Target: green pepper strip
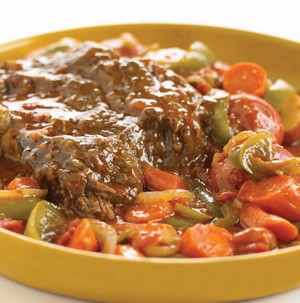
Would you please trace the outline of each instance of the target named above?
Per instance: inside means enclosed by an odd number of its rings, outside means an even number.
[[[189,190],[195,194],[197,198],[205,203],[206,207],[212,215],[214,217],[218,217],[222,216],[221,208],[222,204],[215,201],[213,194],[207,187],[204,183],[195,180],[190,178],[185,178],[185,180],[189,187]]]
[[[21,220],[27,220],[32,210],[41,199],[37,198],[22,198],[20,199],[13,199],[5,200],[5,199],[0,201],[0,214],[2,213],[11,218]]]
[[[176,203],[174,209],[176,213],[177,214],[183,217],[192,219],[196,220],[200,223],[205,223],[211,220],[211,217],[208,215],[197,211],[189,207],[183,205],[179,203]]]
[[[285,81],[280,79],[279,79],[269,87],[266,92],[264,96],[264,99],[274,106],[277,111],[280,111],[284,103],[292,94],[296,93],[296,89],[291,85]]]
[[[176,228],[180,228],[185,229],[193,226],[198,223],[200,223],[196,220],[187,218],[185,218],[169,217],[164,220],[164,223],[169,224]]]
[[[214,112],[213,113],[211,123],[212,121],[212,133],[213,137],[217,140],[217,142],[224,146],[233,136],[234,135],[232,129],[231,129],[228,117],[228,109],[229,105],[228,98],[224,98],[217,101]]]
[[[228,158],[231,163],[243,169],[244,169],[255,177],[260,179],[261,178],[269,177],[277,175],[295,175],[300,174],[300,158],[294,157],[288,159],[280,160],[273,160],[274,156],[276,152],[273,147],[274,138],[272,134],[264,132],[253,135],[242,144],[243,145],[236,146],[230,149],[228,153]]]
[[[234,205],[233,207],[232,202],[228,201],[221,207],[221,210],[223,214],[223,218],[215,218],[212,223],[217,226],[227,228],[231,227],[237,223],[238,223],[239,219],[239,214],[238,210]]]

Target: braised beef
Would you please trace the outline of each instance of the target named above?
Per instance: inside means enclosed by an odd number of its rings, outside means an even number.
[[[50,188],[50,200],[61,205],[68,214],[74,212],[80,216],[97,217],[103,219],[112,219],[121,210],[123,205],[130,203],[143,188],[143,180],[140,171],[140,163],[145,162],[159,168],[187,175],[193,170],[205,168],[210,155],[215,152],[213,145],[205,133],[205,111],[202,105],[202,96],[181,77],[151,61],[138,58],[119,57],[117,53],[100,44],[85,42],[65,52],[58,52],[53,55],[6,62],[0,70],[0,120],[1,152],[4,157],[29,165],[36,179]]]

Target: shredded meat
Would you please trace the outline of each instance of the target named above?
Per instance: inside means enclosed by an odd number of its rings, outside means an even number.
[[[159,168],[188,175],[193,169],[205,167],[208,155],[213,152],[212,144],[203,131],[203,115],[202,96],[193,89],[183,78],[151,61],[139,58],[130,58],[120,57],[112,50],[100,44],[87,42],[73,47],[69,51],[17,61],[7,61],[0,70],[0,121],[1,151],[3,156],[28,165],[33,171],[34,177],[51,189],[49,198],[53,202],[61,205],[67,213],[75,213],[81,216],[95,217],[103,219],[113,219],[123,206],[131,202],[143,188],[143,181],[139,165],[145,162]]]

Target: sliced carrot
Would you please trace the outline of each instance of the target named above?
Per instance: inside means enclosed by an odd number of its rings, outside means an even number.
[[[39,183],[29,177],[18,177],[14,179],[6,186],[7,191],[8,190],[11,190],[28,188],[35,189],[40,189]]]
[[[95,251],[93,252],[99,251],[99,245],[97,241],[91,224],[88,219],[83,219],[77,226],[75,229],[70,241],[67,246],[73,248],[89,251]]]
[[[127,222],[138,223],[144,223],[155,220],[161,220],[167,217],[168,217],[174,213],[173,207],[172,206],[168,201],[160,200],[161,201],[157,201],[154,203],[136,203],[129,207],[124,217]]]
[[[233,245],[234,243],[234,254],[242,254],[255,253],[269,251],[277,247],[277,241],[275,235],[269,229],[261,227],[251,227],[237,233],[233,235],[232,240]]]
[[[249,202],[257,205],[267,212],[275,214],[293,222],[300,221],[300,185],[294,177],[288,176],[276,176],[257,181],[247,180],[241,187],[237,197],[240,200],[244,202]]]
[[[19,220],[15,220],[6,218],[7,219],[0,220],[0,228],[5,228],[3,229],[9,230],[16,233],[23,234],[24,234],[25,230],[25,228],[23,222]]]
[[[180,252],[185,255],[191,257],[217,257],[228,256],[233,255],[233,246],[231,242],[232,234],[224,228],[220,227],[210,224],[197,224],[192,227],[187,229],[182,236],[181,243]]]
[[[145,183],[148,189],[155,191],[159,191],[173,189],[186,189],[188,188],[184,180],[180,177],[174,174],[166,172],[148,165],[143,165],[142,170],[144,177]]]
[[[69,244],[72,237],[74,233],[76,228],[79,224],[81,221],[81,219],[77,218],[73,220],[69,222],[69,223],[66,230],[61,234],[59,235],[55,241],[55,244],[62,245],[62,246],[66,246]]]
[[[247,227],[264,227],[268,229],[273,232],[277,239],[283,241],[291,241],[295,239],[298,234],[298,230],[293,224],[286,220],[276,215],[269,214],[267,213],[257,206],[253,205],[247,202],[240,211],[240,222],[242,226]]]
[[[117,245],[115,253],[117,255],[123,256],[127,258],[132,258],[145,257],[140,251],[134,248],[130,245]]]
[[[223,86],[225,90],[232,94],[243,92],[258,96],[263,96],[264,93],[267,87],[267,76],[265,70],[260,66],[254,63],[248,62],[241,62],[232,66],[226,71],[224,72],[223,77]]]

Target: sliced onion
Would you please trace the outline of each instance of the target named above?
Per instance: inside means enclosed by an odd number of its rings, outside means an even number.
[[[158,244],[156,244],[150,245],[143,249],[143,253],[149,257],[167,257],[174,254],[178,251],[180,244],[180,238],[178,234],[176,233],[175,229],[165,228],[164,228],[160,230],[160,240]]]
[[[110,254],[114,254],[116,249],[117,243],[117,234],[114,228],[110,225],[104,222],[100,221],[96,219],[89,219],[89,220],[91,224],[97,240],[101,248],[101,252]]]

